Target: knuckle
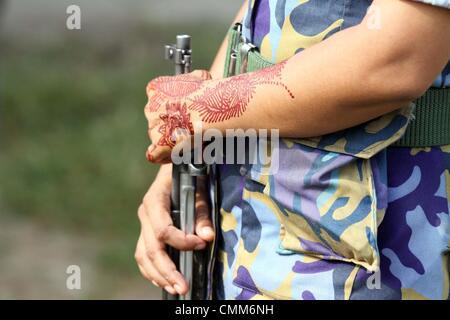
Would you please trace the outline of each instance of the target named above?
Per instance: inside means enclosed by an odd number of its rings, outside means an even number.
[[[157,89],[158,82],[160,82],[162,77],[160,76],[161,77],[157,77],[153,79],[149,82],[147,87],[147,91],[153,91]]]
[[[170,227],[168,226],[164,226],[166,227],[159,228],[156,230],[155,231],[155,236],[158,241],[162,242],[166,242],[170,235]]]
[[[142,263],[144,258],[142,254],[138,253],[136,253],[134,257],[137,263],[140,264]]]
[[[147,250],[146,254],[148,258],[152,261],[153,261],[157,258],[160,253],[161,250],[159,249],[152,249],[154,248]]]
[[[140,221],[141,220],[142,220],[146,214],[146,212],[145,208],[143,204],[141,204],[138,209],[137,211],[137,215]]]
[[[143,207],[145,203],[151,203],[152,201],[152,194],[151,192],[147,192],[144,196],[142,202],[141,206],[142,205]]]

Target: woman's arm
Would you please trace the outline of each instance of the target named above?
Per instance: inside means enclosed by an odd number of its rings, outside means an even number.
[[[198,84],[199,89],[187,95],[177,99],[186,105],[191,122],[201,121],[204,129],[214,128],[222,130],[238,128],[247,129],[278,129],[282,137],[306,137],[322,135],[351,127],[390,112],[407,104],[423,94],[450,59],[450,11],[411,1],[374,0],[373,5],[380,20],[376,25],[380,28],[373,28],[372,17],[367,16],[361,24],[338,33],[323,42],[303,51],[285,62],[263,70],[220,80],[206,80]],[[150,121],[151,137],[155,143],[149,149],[153,162],[167,161],[171,146],[161,142],[161,126],[168,126],[160,116],[165,113],[169,114],[174,111],[160,106],[168,104],[166,99],[153,110],[146,108],[146,114]],[[150,89],[148,93],[150,102],[158,92]],[[171,136],[172,132],[165,131],[166,136]]]
[[[204,123],[204,129],[213,128],[224,130],[228,128],[275,128],[280,130],[280,135],[286,137],[302,137],[315,136],[333,132],[359,124],[401,107],[422,95],[445,66],[450,57],[450,10],[442,9],[409,1],[375,0],[373,4],[379,12],[381,29],[372,29],[371,17],[367,17],[360,25],[340,32],[321,43],[296,55],[281,66],[272,67],[272,72],[265,70],[227,80],[229,85],[223,85],[223,81],[211,81],[200,95],[195,98],[198,102],[191,105],[195,111],[201,111],[200,116]],[[217,97],[222,89],[224,95],[230,89],[234,90],[242,100],[233,105],[237,108],[221,109],[222,113],[234,114],[241,113],[238,117],[222,116],[223,121],[213,121],[220,118],[215,112],[219,103],[214,104],[215,99],[207,99],[214,92]],[[249,97],[242,91],[254,88],[254,95]],[[264,80],[267,76],[271,77],[270,81]],[[210,88],[209,95],[204,93]]]

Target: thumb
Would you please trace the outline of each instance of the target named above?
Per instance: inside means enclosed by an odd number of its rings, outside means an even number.
[[[209,208],[206,196],[206,191],[204,187],[200,187],[196,195],[196,214],[195,231],[198,237],[205,241],[210,241],[214,240],[215,234],[212,222],[210,216]]]

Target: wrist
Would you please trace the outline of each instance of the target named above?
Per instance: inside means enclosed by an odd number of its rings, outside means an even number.
[[[159,187],[166,185],[168,182],[169,184],[171,183],[172,175],[172,165],[170,162],[169,164],[165,164],[161,165],[160,169],[154,181],[158,186]]]

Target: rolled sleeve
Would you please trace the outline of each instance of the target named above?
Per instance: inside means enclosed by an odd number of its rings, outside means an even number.
[[[445,8],[450,9],[450,0],[415,0],[413,1],[420,2],[437,6]]]

